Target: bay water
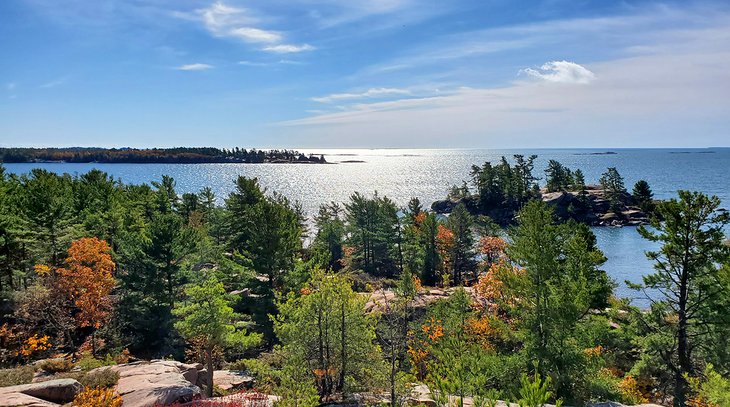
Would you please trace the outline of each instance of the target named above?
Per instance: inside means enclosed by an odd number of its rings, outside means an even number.
[[[320,204],[330,202],[345,202],[355,190],[368,195],[376,191],[391,198],[400,205],[404,205],[413,197],[418,197],[425,207],[446,196],[450,187],[469,180],[469,172],[472,165],[498,161],[503,155],[511,160],[513,154],[537,155],[534,174],[543,178],[548,159],[555,159],[572,169],[582,169],[588,184],[596,183],[607,167],[616,167],[624,178],[628,190],[640,179],[648,181],[657,199],[675,198],[677,190],[684,189],[719,196],[725,206],[730,205],[730,148],[709,148],[705,149],[553,149],[518,150],[463,149],[438,150],[422,149],[303,149],[304,154],[323,154],[331,165],[315,164],[90,164],[44,163],[4,164],[10,173],[26,173],[37,167],[60,173],[82,174],[94,168],[104,171],[126,183],[149,183],[167,175],[176,179],[178,193],[195,192],[206,186],[212,187],[220,202],[234,189],[234,181],[238,176],[257,177],[263,187],[299,201],[308,216],[315,214]],[[628,289],[623,281],[640,281],[641,276],[652,271],[652,263],[645,258],[645,251],[655,249],[656,245],[641,238],[634,227],[611,228],[597,226],[594,230],[600,247],[608,259],[603,267],[618,284],[617,295],[631,298],[639,307],[648,305],[641,295]]]

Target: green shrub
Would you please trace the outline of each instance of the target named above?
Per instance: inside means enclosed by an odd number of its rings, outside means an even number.
[[[110,369],[101,369],[96,371],[88,373],[80,380],[81,384],[88,388],[110,388],[115,387],[119,379],[119,373],[116,372]]]
[[[229,370],[234,371],[242,371],[244,372],[249,370],[248,365],[250,364],[248,359],[240,359],[238,360],[230,363],[225,367]]]
[[[116,363],[114,359],[111,355],[107,355],[103,360],[95,358],[91,355],[87,355],[78,360],[78,366],[84,371],[89,371],[100,367],[107,366],[115,365]]]
[[[16,385],[27,384],[31,382],[33,378],[34,374],[34,370],[33,366],[27,365],[29,366],[21,366],[16,368],[10,369],[0,369],[0,387],[12,386]]]
[[[701,402],[711,405],[726,406],[730,405],[730,379],[724,378],[715,370],[712,365],[708,364],[705,371],[706,380],[702,380],[687,377],[693,390],[697,395],[696,399]]]
[[[582,400],[589,401],[627,401],[620,389],[619,384],[621,380],[615,377],[607,370],[602,369],[596,374],[591,374],[586,381],[587,388],[585,394],[579,394]]]
[[[50,359],[44,360],[39,363],[39,368],[48,373],[52,374],[65,372],[69,372],[74,366],[73,362],[69,360],[62,358],[56,359]]]
[[[70,378],[79,381],[85,376],[85,373],[80,371],[72,371],[68,372],[64,372],[56,373],[51,375],[41,376],[35,379],[39,382],[43,382],[53,380]]]
[[[547,403],[552,395],[550,390],[551,378],[548,376],[544,382],[536,372],[532,381],[528,376],[523,374],[521,381],[521,387],[519,391],[519,399],[518,403],[520,407],[540,407]]]

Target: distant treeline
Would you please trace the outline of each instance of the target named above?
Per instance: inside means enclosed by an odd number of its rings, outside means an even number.
[[[323,156],[311,155],[307,156],[297,151],[291,150],[272,150],[242,149],[237,147],[230,149],[222,149],[210,147],[188,147],[143,149],[125,148],[91,148],[74,147],[70,148],[0,148],[0,162],[9,163],[21,163],[50,161],[55,162],[82,163],[96,162],[103,163],[326,163]]]

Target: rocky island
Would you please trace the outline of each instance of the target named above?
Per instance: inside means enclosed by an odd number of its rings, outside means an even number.
[[[515,223],[515,217],[518,211],[527,201],[538,199],[552,207],[557,218],[563,221],[573,220],[593,226],[636,226],[648,223],[648,219],[656,204],[653,198],[653,194],[647,182],[642,180],[636,183],[631,194],[625,189],[623,179],[615,167],[608,168],[597,185],[586,185],[582,170],[574,171],[551,159],[546,170],[546,184],[542,187],[537,183],[538,179],[532,175],[534,156],[526,158],[517,154],[514,158],[516,163],[512,165],[503,157],[499,164],[486,163],[482,166],[473,166],[471,172],[473,185],[477,191],[474,195],[466,182],[460,187],[454,185],[446,199],[433,202],[431,207],[434,212],[442,214],[450,213],[456,206],[463,204],[472,215],[487,216],[500,225],[505,226]]]

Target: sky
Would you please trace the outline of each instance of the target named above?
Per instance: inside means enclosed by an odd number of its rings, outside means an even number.
[[[1,0],[0,5],[0,146],[58,146],[149,147],[196,146],[279,148],[458,148],[685,147],[730,146],[730,3],[726,1],[443,0]]]

